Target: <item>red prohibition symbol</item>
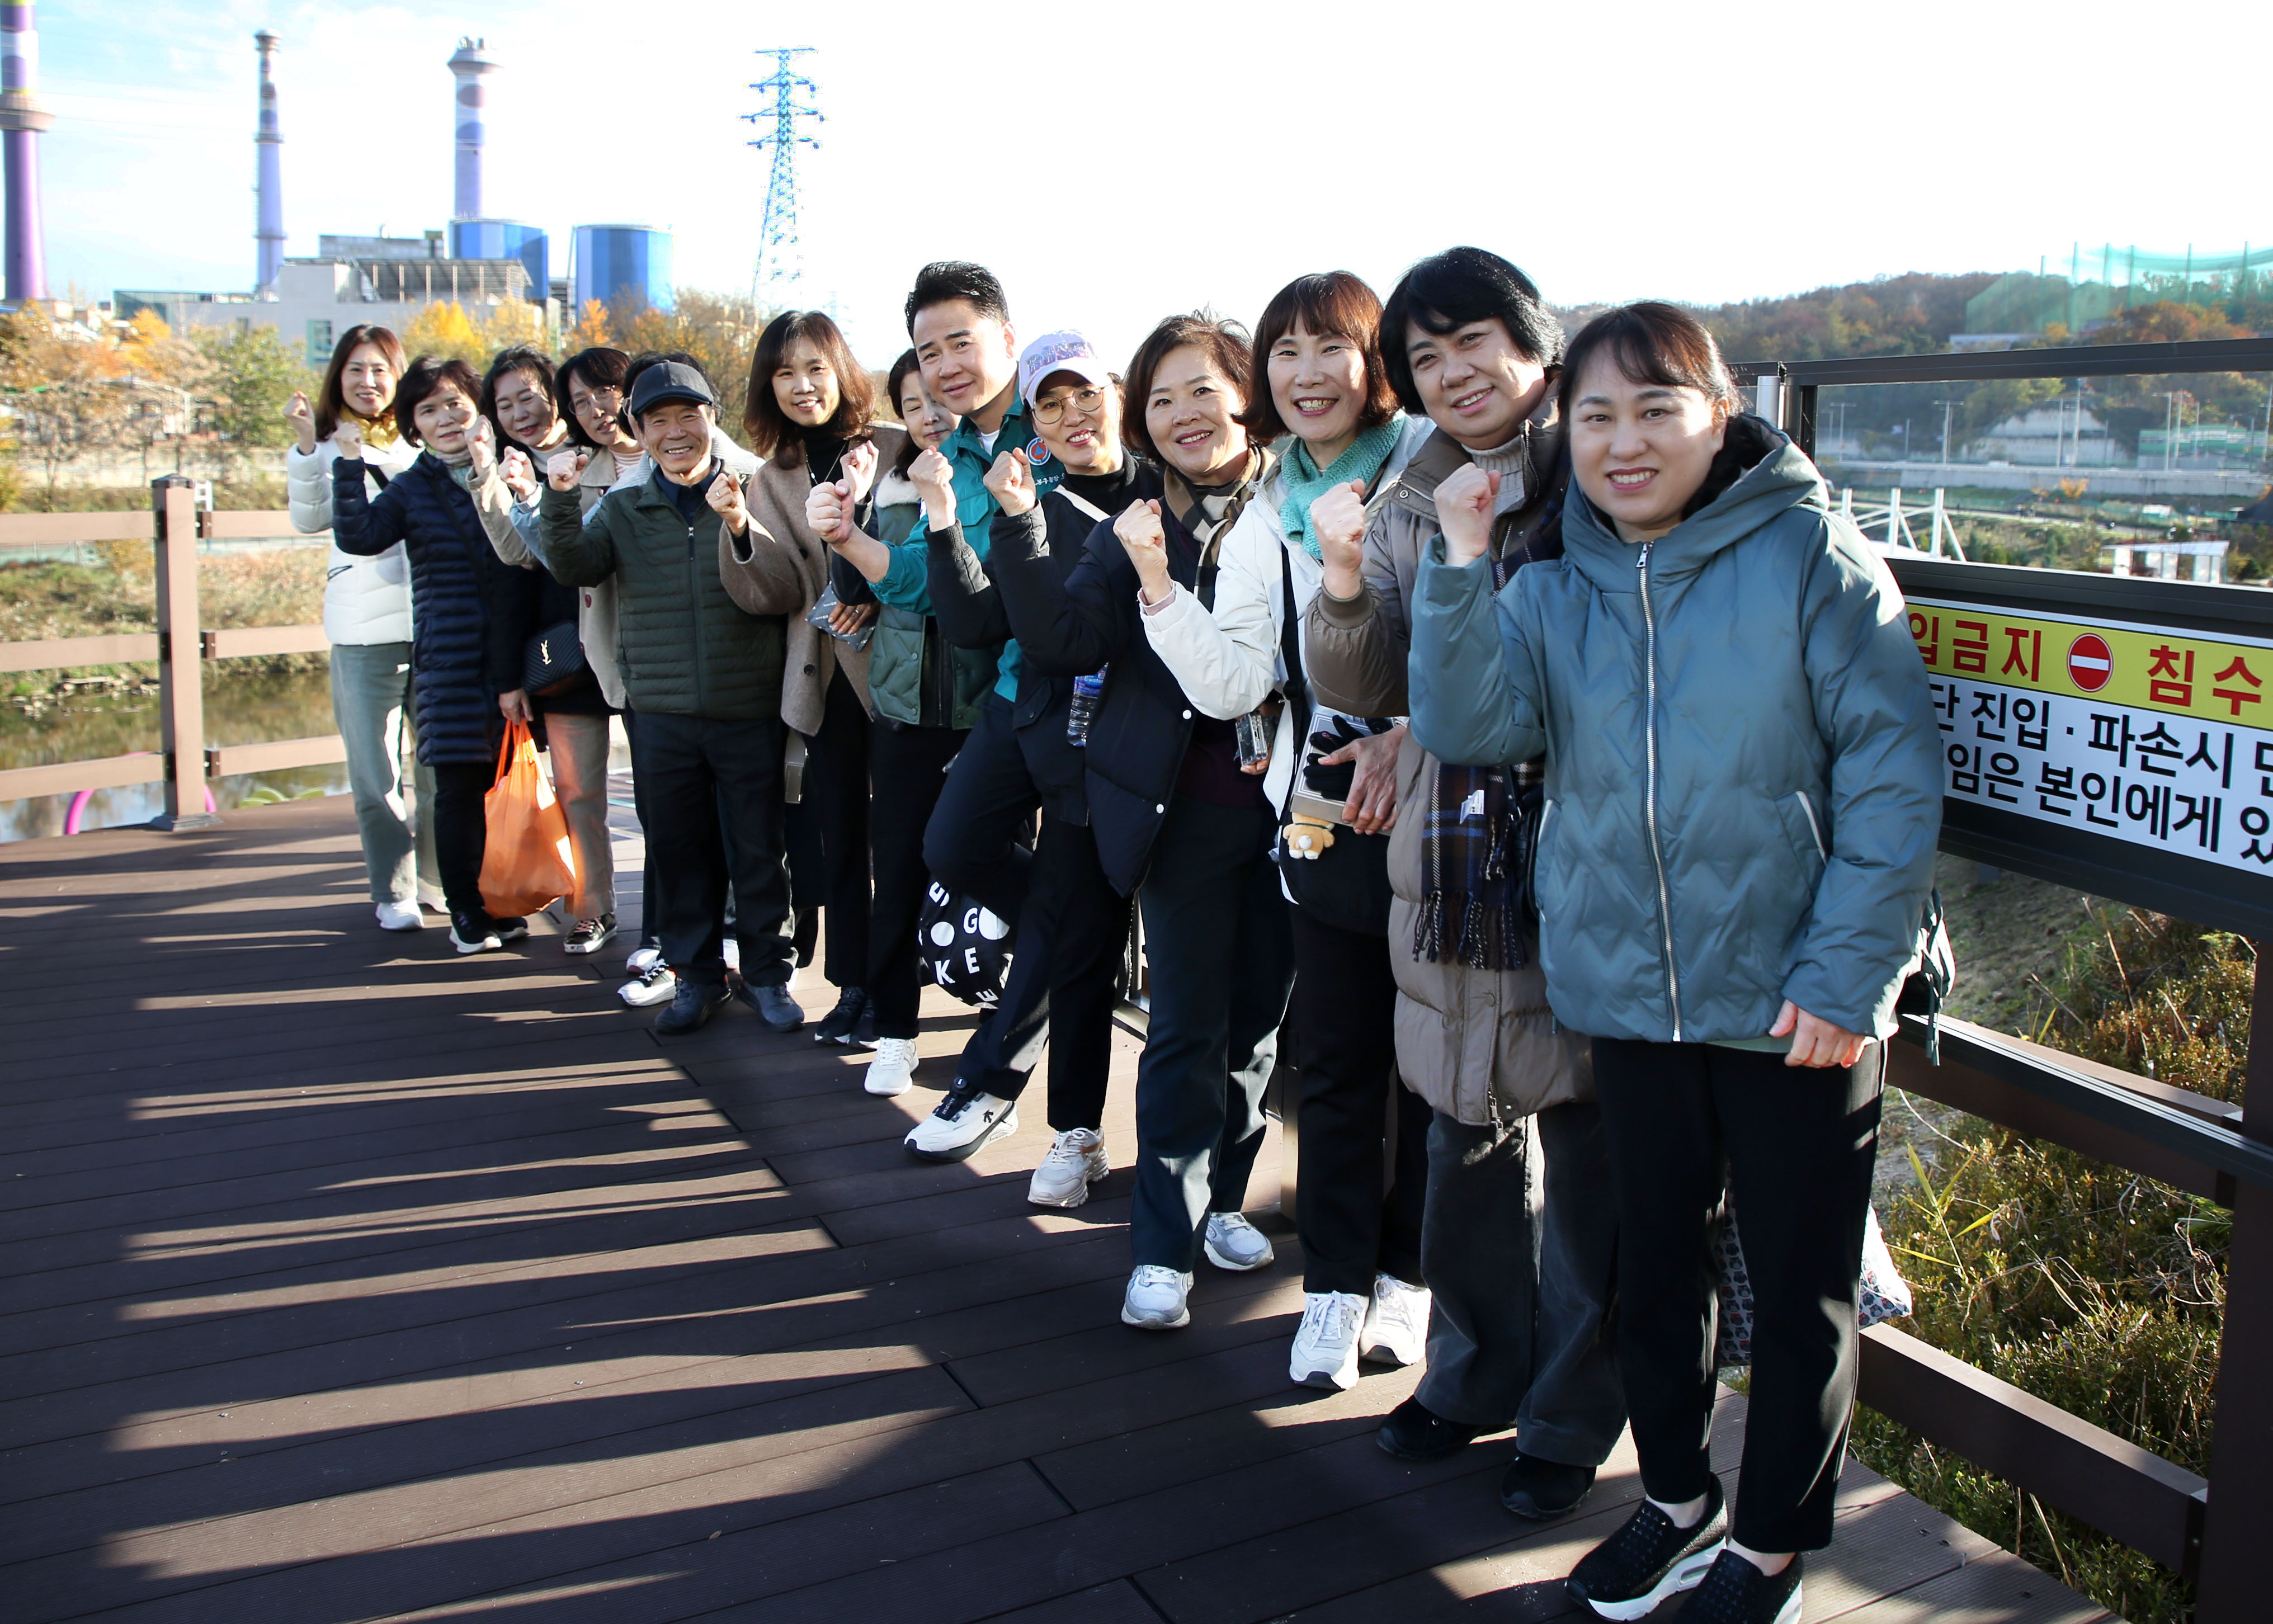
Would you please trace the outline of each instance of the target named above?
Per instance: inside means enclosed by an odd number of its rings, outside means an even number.
[[[2086,692],[2096,692],[2106,685],[2112,675],[2112,651],[2104,640],[2097,634],[2085,633],[2076,637],[2067,654],[2067,669],[2071,680],[2077,688]]]

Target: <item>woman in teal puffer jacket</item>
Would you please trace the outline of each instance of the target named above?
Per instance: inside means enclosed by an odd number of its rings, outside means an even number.
[[[1590,1036],[1619,1208],[1619,1355],[1647,1498],[1630,1524],[1578,1565],[1572,1589],[1602,1617],[1635,1619],[1669,1594],[1704,1583],[1699,1617],[1779,1624],[1799,1614],[1799,1553],[1827,1545],[1855,1370],[1855,1291],[1878,1122],[1882,1040],[1916,947],[1938,834],[1942,787],[1937,729],[1896,586],[1850,524],[1829,512],[1820,475],[1797,447],[1759,419],[1745,417],[1709,333],[1675,306],[1646,303],[1606,312],[1572,342],[1562,389],[1574,468],[1561,559],[1532,565],[1494,599],[1481,558],[1493,512],[1494,475],[1462,469],[1438,489],[1444,537],[1425,550],[1409,668],[1414,737],[1446,762],[1507,766],[1546,750],[1546,798],[1534,868],[1542,964],[1557,1017]],[[1757,1313],[1747,1443],[1733,1531],[1707,1461],[1713,1390],[1711,1230],[1725,1189],[1741,1210]]]

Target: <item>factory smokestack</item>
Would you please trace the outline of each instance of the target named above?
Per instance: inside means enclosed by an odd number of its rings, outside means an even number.
[[[37,101],[37,36],[32,0],[0,4],[0,131],[4,131],[5,216],[5,297],[11,301],[46,299],[38,139],[54,120]]]
[[[455,156],[454,221],[483,218],[484,78],[499,65],[485,52],[484,40],[463,37],[448,64],[456,80]]]
[[[257,155],[256,289],[267,288],[274,281],[281,266],[285,243],[281,190],[281,133],[273,66],[279,37],[265,30],[254,35],[259,54],[259,97]]]

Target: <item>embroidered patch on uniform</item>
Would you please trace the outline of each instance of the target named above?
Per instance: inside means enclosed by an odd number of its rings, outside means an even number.
[[[1030,462],[1038,465],[1051,461],[1052,454],[1047,445],[1039,435],[1030,441],[1027,451]]]

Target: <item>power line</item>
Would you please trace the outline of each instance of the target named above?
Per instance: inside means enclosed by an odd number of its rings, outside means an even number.
[[[769,120],[772,129],[746,143],[756,150],[773,150],[759,247],[753,272],[753,300],[761,316],[768,307],[767,288],[784,290],[801,277],[794,152],[799,144],[818,148],[817,138],[798,133],[797,121],[805,118],[825,123],[824,116],[810,101],[818,92],[814,81],[790,71],[793,56],[814,53],[814,48],[769,48],[754,54],[775,58],[776,71],[769,77],[748,86],[769,100],[756,111],[739,116],[761,127]]]

